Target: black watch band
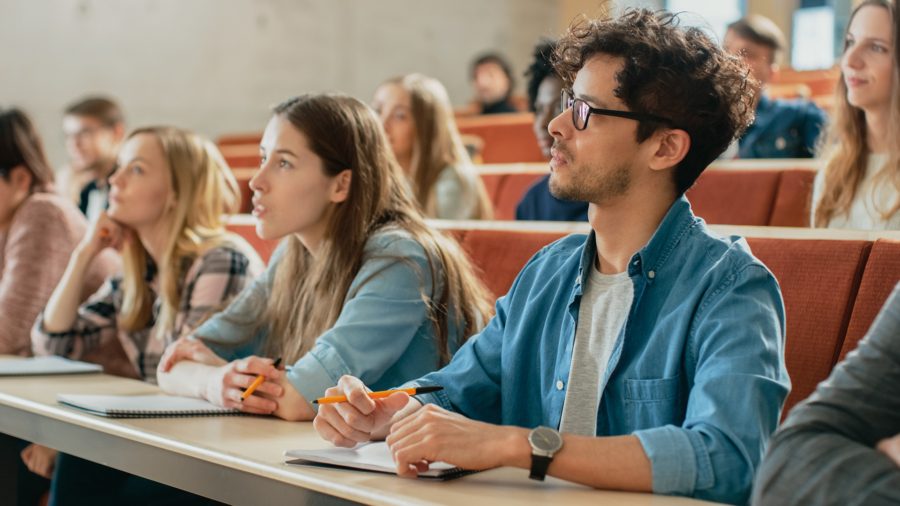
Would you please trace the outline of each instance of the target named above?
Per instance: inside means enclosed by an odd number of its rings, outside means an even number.
[[[544,481],[549,466],[553,459],[553,456],[543,456],[532,454],[532,463],[529,478],[540,481]]]

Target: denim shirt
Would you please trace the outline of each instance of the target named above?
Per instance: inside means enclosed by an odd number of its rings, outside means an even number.
[[[747,130],[744,136],[739,142],[738,158],[811,158],[814,154],[815,143],[827,121],[827,114],[812,103],[802,100],[772,100],[764,94],[757,105],[755,121]]]
[[[601,384],[596,436],[637,435],[652,465],[653,492],[738,504],[747,503],[755,470],[778,423],[790,385],[784,362],[784,308],[779,286],[770,271],[752,255],[745,240],[737,236],[726,238],[711,233],[702,220],[695,218],[685,197],[677,199],[647,245],[631,257],[627,271],[634,285],[634,299],[626,322],[618,336]],[[496,303],[496,315],[485,329],[462,347],[448,366],[408,385],[442,385],[445,390],[417,398],[486,422],[530,428],[542,425],[558,428],[563,409],[582,292],[582,282],[597,256],[594,233],[571,235],[544,248],[529,261],[507,294]]]
[[[405,231],[390,229],[374,234],[366,244],[364,260],[350,287],[341,312],[334,326],[319,336],[314,347],[287,370],[287,377],[293,386],[308,402],[323,396],[326,389],[336,385],[342,375],[357,376],[374,390],[384,390],[436,370],[442,365],[438,343],[425,299],[433,299],[442,289],[440,264],[434,258],[436,283],[434,292],[426,250]],[[264,275],[241,292],[224,311],[214,316],[192,333],[192,338],[200,337],[222,358],[230,361],[252,355],[261,356],[269,331],[267,326],[258,331],[258,321],[269,300],[278,265],[287,248],[283,241],[276,250]],[[457,350],[462,341],[461,330],[452,324],[452,307],[448,334],[451,354]],[[319,405],[310,404],[315,410]]]

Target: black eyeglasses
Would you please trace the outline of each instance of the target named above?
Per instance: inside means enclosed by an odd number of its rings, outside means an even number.
[[[617,117],[639,121],[657,121],[672,126],[673,122],[666,118],[658,116],[631,112],[594,108],[581,99],[574,98],[569,90],[563,89],[561,95],[561,106],[562,112],[572,107],[572,118],[575,128],[580,131],[585,130],[591,114],[594,114]]]

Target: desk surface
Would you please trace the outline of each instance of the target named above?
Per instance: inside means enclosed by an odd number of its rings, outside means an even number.
[[[230,478],[218,484],[217,500],[240,503],[246,501],[224,491],[229,490],[250,490],[254,479],[272,480],[336,498],[369,504],[410,505],[414,504],[478,506],[497,503],[536,504],[563,504],[672,505],[711,504],[684,498],[600,491],[552,478],[542,484],[529,480],[525,471],[507,468],[497,469],[442,483],[410,480],[388,475],[285,466],[282,450],[300,448],[328,448],[330,444],[320,439],[309,422],[293,423],[267,417],[226,417],[147,419],[109,419],[90,415],[55,403],[56,393],[80,393],[126,395],[158,394],[159,388],[142,382],[104,375],[56,377],[0,378],[0,431],[111,465],[116,453],[131,443],[130,449],[155,454],[147,469],[185,465],[184,458],[211,464],[221,470],[228,470]],[[64,440],[58,433],[66,427],[80,431],[79,442]],[[209,496],[208,488],[201,487],[202,476],[197,476],[186,489]],[[93,455],[79,455],[78,447],[92,447]]]

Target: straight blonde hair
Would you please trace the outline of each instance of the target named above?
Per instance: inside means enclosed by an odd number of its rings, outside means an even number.
[[[827,227],[832,218],[848,214],[856,196],[865,189],[861,187],[866,174],[870,152],[868,146],[866,120],[863,110],[850,104],[847,97],[847,87],[842,72],[836,88],[835,97],[834,120],[818,147],[819,155],[827,160],[822,194],[815,208],[814,223],[816,227]],[[885,166],[873,177],[870,189],[873,193],[882,184],[892,184],[900,196],[900,125],[900,79],[898,75],[897,54],[893,59],[893,79],[888,140],[890,157]],[[861,8],[869,6],[882,7],[894,19],[894,3],[887,0],[865,0],[855,8],[848,22],[848,27]],[[889,209],[876,209],[885,221],[900,210],[900,199]],[[895,26],[892,38],[897,39]],[[896,43],[890,46],[896,51]]]
[[[427,226],[418,208],[408,194],[403,173],[391,151],[383,130],[373,111],[359,100],[342,94],[302,95],[274,107],[274,113],[286,119],[305,136],[310,150],[322,159],[325,174],[333,177],[348,169],[352,175],[347,201],[335,204],[329,213],[327,229],[315,258],[295,235],[286,238],[286,252],[278,264],[271,297],[258,325],[269,328],[266,355],[283,357],[287,363],[293,363],[312,349],[320,335],[334,326],[343,308],[345,300],[353,296],[349,290],[363,263],[365,246],[372,235],[389,227],[405,231],[423,247],[429,260],[429,272],[419,273],[432,279],[432,294],[421,293],[428,306],[428,317],[434,326],[442,363],[449,361],[450,324],[463,334],[463,341],[477,332],[493,313],[490,296],[456,242]],[[396,259],[418,270],[418,265],[406,259]]]
[[[462,182],[475,181],[477,186],[473,189],[469,184],[463,184],[464,202],[476,201],[471,218],[489,220],[493,218],[493,207],[485,187],[473,165],[459,134],[451,104],[445,88],[438,80],[419,74],[411,74],[390,79],[383,84],[397,84],[409,93],[411,101],[411,113],[416,134],[409,177],[417,201],[427,216],[437,217],[437,205],[435,197],[435,186],[442,171],[449,167],[455,172],[458,180]],[[477,195],[469,195],[474,190]]]
[[[169,212],[168,235],[158,269],[160,308],[153,333],[156,338],[163,338],[173,327],[180,302],[183,280],[194,260],[214,247],[221,245],[243,248],[244,241],[225,230],[224,215],[239,212],[241,198],[239,188],[226,162],[213,143],[192,132],[172,127],[161,126],[136,129],[129,135],[129,139],[142,134],[152,135],[159,142],[167,161],[176,204]],[[141,330],[151,323],[154,300],[146,274],[148,253],[139,240],[127,241],[123,251],[123,303],[118,319],[120,327],[130,331]]]

